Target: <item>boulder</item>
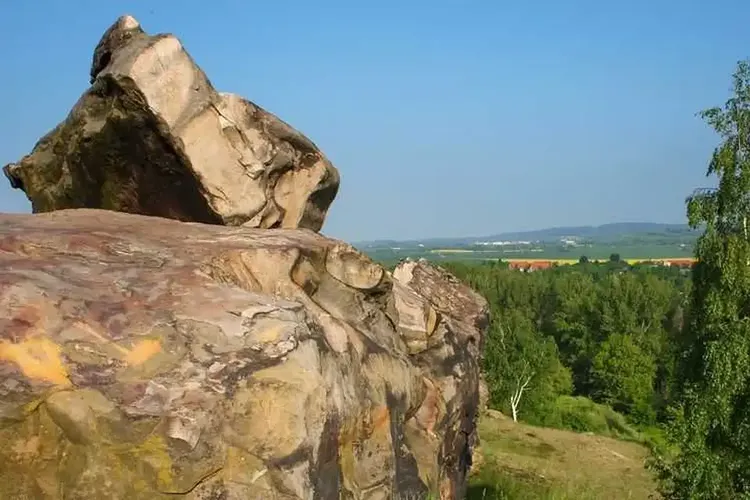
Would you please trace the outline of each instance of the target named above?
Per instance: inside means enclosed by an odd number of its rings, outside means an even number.
[[[401,263],[392,275],[347,244],[305,230],[228,227],[81,208],[34,215],[0,215],[0,443],[0,498],[77,499],[348,499],[463,498],[476,431],[479,379],[478,360],[487,323],[487,302],[444,271],[423,261]],[[116,43],[129,44],[146,39],[137,34]]]
[[[3,168],[13,187],[22,189],[30,200],[35,213],[71,208],[96,208],[207,223],[268,228],[304,228],[319,231],[339,186],[339,173],[312,141],[272,114],[237,95],[219,93],[173,35],[148,36],[134,18],[124,15],[105,33],[95,50],[91,70],[91,85],[74,106],[65,120],[38,142],[29,155]]]

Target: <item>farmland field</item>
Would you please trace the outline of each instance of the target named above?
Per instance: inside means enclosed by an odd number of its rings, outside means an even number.
[[[565,229],[554,229],[525,233],[491,236],[482,238],[438,239],[419,241],[379,241],[354,244],[376,261],[391,263],[407,258],[423,258],[438,262],[443,261],[522,260],[553,261],[558,264],[576,263],[584,255],[589,261],[609,260],[613,253],[631,263],[649,260],[692,258],[698,232],[679,226],[653,229],[650,225],[645,230],[638,224],[614,226],[603,226],[596,228],[569,228],[570,234],[565,233]]]
[[[508,261],[518,260],[531,261],[552,261],[560,265],[576,263],[583,255],[591,261],[600,260],[608,260],[612,254],[618,254],[622,260],[632,263],[648,260],[675,259],[691,258],[693,253],[692,245],[682,247],[674,245],[592,245],[574,249],[544,248],[538,251],[519,251],[504,249],[464,248],[384,247],[370,247],[360,248],[374,260],[384,262],[396,262],[406,258],[424,258],[435,262],[460,260],[464,261],[501,260]]]

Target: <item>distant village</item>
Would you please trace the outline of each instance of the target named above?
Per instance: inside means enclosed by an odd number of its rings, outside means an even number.
[[[503,262],[508,264],[508,268],[526,272],[530,272],[547,269],[561,265],[569,265],[578,263],[582,260],[558,259],[551,259],[547,260],[537,259],[503,259]],[[669,267],[674,267],[684,269],[690,269],[695,262],[695,258],[670,258],[666,259],[623,259],[630,265],[647,265]],[[596,263],[600,263],[611,262],[607,259],[596,259],[589,261],[586,259],[587,262]]]
[[[510,269],[514,269],[526,272],[548,269],[555,266],[576,264],[584,262],[599,263],[611,262],[611,259],[589,259],[584,256],[578,259],[503,259]],[[628,265],[647,265],[682,268],[689,269],[695,261],[693,258],[664,258],[660,259],[623,259]],[[541,243],[537,241],[477,241],[473,245],[487,247],[511,247],[516,251],[525,253],[537,251],[542,252],[543,248],[528,248]],[[558,242],[561,246],[571,248],[591,246],[584,243],[574,236],[560,238]]]

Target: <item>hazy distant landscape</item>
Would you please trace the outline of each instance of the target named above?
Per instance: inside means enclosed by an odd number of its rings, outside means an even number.
[[[608,224],[597,226],[558,227],[531,231],[502,233],[484,236],[459,238],[435,238],[405,241],[383,240],[361,242],[354,244],[375,260],[386,262],[398,261],[405,258],[424,258],[437,261],[471,260],[475,261],[505,259],[545,259],[578,260],[582,255],[590,259],[606,259],[615,252],[623,259],[659,259],[691,257],[699,231],[690,229],[687,224],[670,224],[634,222]]]

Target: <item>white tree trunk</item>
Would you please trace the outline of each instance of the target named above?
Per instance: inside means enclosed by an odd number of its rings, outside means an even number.
[[[517,380],[516,388],[510,399],[513,420],[517,423],[518,410],[522,396],[534,374],[526,375],[526,370],[528,365],[525,365],[520,377]]]

